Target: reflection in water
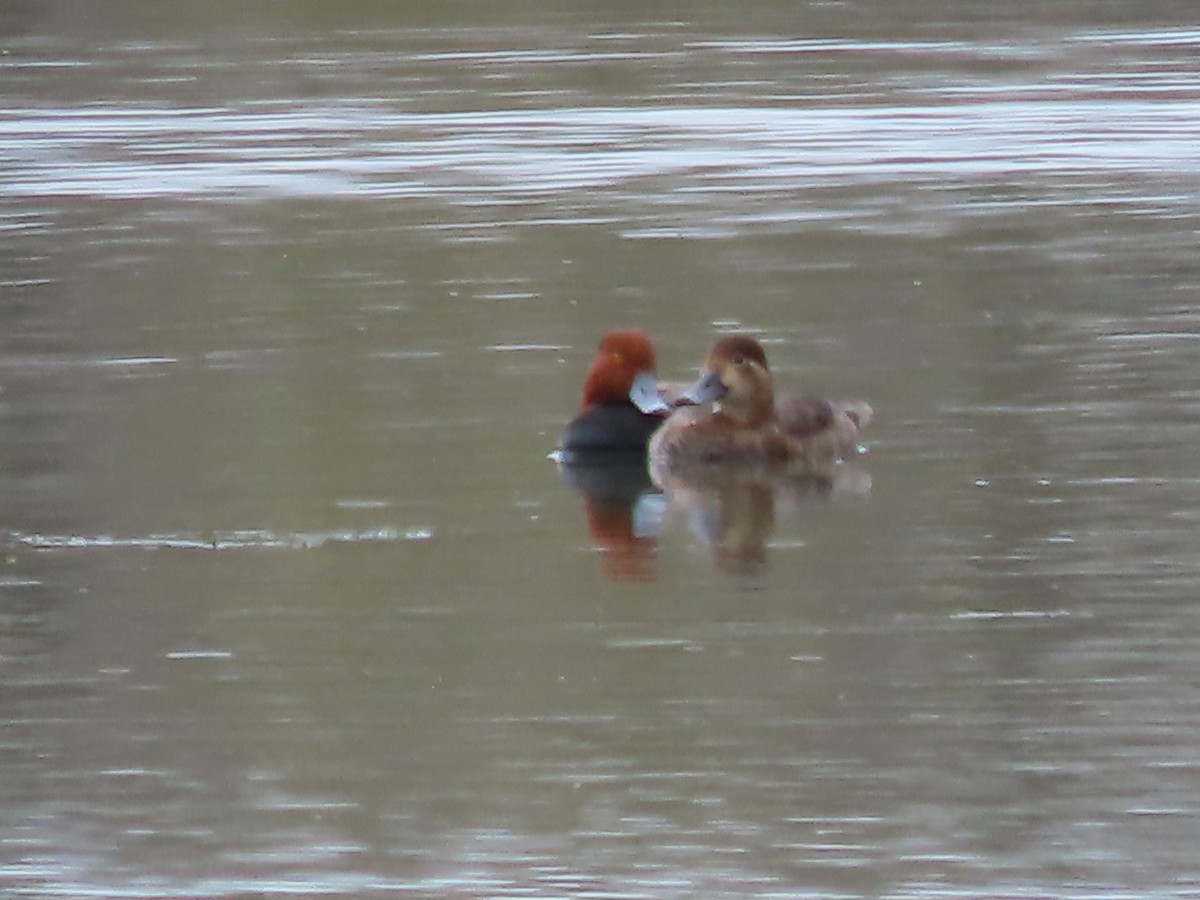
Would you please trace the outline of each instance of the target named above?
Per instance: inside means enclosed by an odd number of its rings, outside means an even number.
[[[695,492],[688,495],[678,491],[673,494],[673,501],[687,505],[689,522],[694,533],[708,543],[717,568],[723,571],[743,574],[753,572],[766,563],[766,543],[775,529],[775,501],[772,486],[764,483],[730,484],[724,487]],[[819,489],[824,487],[824,479],[814,479]]]
[[[872,488],[871,475],[856,461],[838,463],[826,475],[782,473],[744,467],[711,467],[706,471],[663,480],[660,494],[651,479],[644,456],[630,453],[626,458],[598,457],[587,463],[559,464],[560,477],[583,497],[586,522],[594,547],[600,552],[604,574],[616,580],[654,580],[657,576],[658,543],[664,523],[670,515],[683,516],[691,533],[708,547],[718,571],[747,575],[767,564],[767,549],[776,529],[777,506],[793,508],[799,504],[851,497],[868,498]]]
[[[655,500],[658,495],[649,477],[643,452],[624,454],[604,454],[559,464],[558,469],[563,480],[583,497],[587,527],[595,548],[600,552],[602,567],[610,578],[622,580],[651,580],[656,577],[658,519]]]
[[[793,475],[734,469],[716,470],[699,477],[670,479],[662,485],[671,507],[684,515],[692,533],[709,546],[716,569],[726,572],[740,574],[752,573],[767,564],[767,549],[776,529],[778,508],[845,497],[865,498],[871,493],[871,476],[857,464],[844,462],[837,465],[826,475],[807,474]]]
[[[227,898],[252,895],[679,896],[1116,897],[1177,894],[1196,885],[1200,485],[1196,465],[1200,31],[1189,3],[813,2],[644,4],[463,3],[187,5],[0,3],[0,723],[0,893],[35,896]],[[651,487],[638,463],[626,478],[572,471],[601,563],[578,552],[579,501],[544,466],[578,380],[561,357],[619,321],[653,332],[664,378],[693,376],[694,353],[716,328],[762,334],[784,383],[877,403],[872,476],[847,464],[829,480]]]

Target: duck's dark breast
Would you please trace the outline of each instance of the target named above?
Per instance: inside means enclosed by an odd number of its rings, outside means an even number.
[[[663,421],[661,417],[643,414],[630,404],[601,404],[590,407],[582,412],[567,425],[559,441],[559,449],[568,452],[603,452],[608,451],[623,452],[644,450],[651,435]]]

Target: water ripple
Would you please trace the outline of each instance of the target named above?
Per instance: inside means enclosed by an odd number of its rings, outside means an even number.
[[[470,195],[480,200],[612,187],[637,179],[669,177],[663,194],[733,186],[739,191],[887,182],[972,183],[982,179],[1025,180],[1054,175],[1099,177],[1096,194],[1111,194],[1124,174],[1193,177],[1200,162],[1200,98],[1144,95],[1090,98],[1021,97],[1019,92],[985,101],[920,106],[722,107],[675,106],[541,109],[456,113],[405,113],[375,103],[273,108],[132,109],[117,107],[11,109],[0,115],[0,157],[9,160],[0,195],[25,198],[76,195],[105,197],[420,196]]]
[[[84,550],[107,549],[162,550],[316,549],[330,544],[423,541],[430,539],[434,533],[424,526],[405,529],[381,527],[376,529],[311,532],[277,532],[260,529],[215,532],[210,537],[193,533],[151,534],[136,536],[120,536],[105,534],[51,534],[16,532],[0,533],[0,546],[22,545],[40,550]]]

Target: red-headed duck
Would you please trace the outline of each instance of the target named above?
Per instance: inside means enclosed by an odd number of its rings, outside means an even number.
[[[655,357],[652,344],[644,332],[629,327],[609,330],[602,337],[585,378],[580,412],[563,430],[556,453],[561,460],[573,456],[621,452],[644,452],[648,439],[672,408],[660,395],[655,372]]]
[[[649,448],[652,473],[669,474],[696,467],[749,465],[783,469],[792,472],[822,473],[830,469],[837,460],[855,450],[858,433],[871,419],[871,408],[865,403],[840,403],[799,393],[776,399],[765,353],[757,341],[745,335],[732,335],[716,341],[706,357],[698,380],[682,394],[686,402],[698,404],[713,403],[711,408],[684,408],[673,413],[653,436]]]

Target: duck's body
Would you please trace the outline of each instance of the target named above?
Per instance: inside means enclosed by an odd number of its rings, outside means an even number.
[[[569,453],[640,452],[644,450],[651,436],[664,420],[663,415],[643,413],[630,402],[598,403],[584,408],[565,428],[560,438],[558,449]]]
[[[560,458],[644,452],[649,439],[671,408],[658,394],[653,347],[648,337],[638,329],[613,329],[603,335],[585,378],[580,410],[563,431],[556,450]]]
[[[804,394],[789,395],[776,399],[764,351],[756,341],[741,334],[719,339],[710,350],[698,380],[684,395],[687,401],[699,404],[713,402],[712,408],[684,408],[673,413],[654,434],[648,446],[652,472],[670,475],[697,468],[744,466],[801,473],[822,473],[856,448],[858,434],[872,416],[867,403],[840,403]]]

